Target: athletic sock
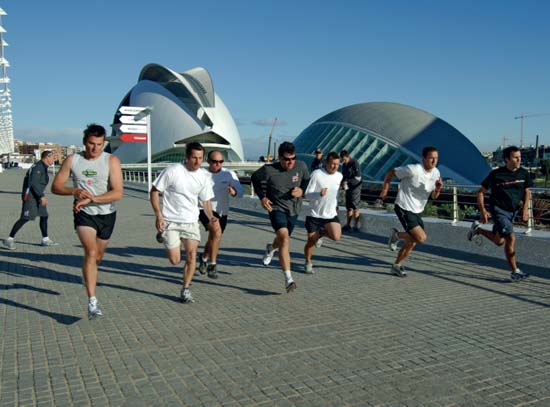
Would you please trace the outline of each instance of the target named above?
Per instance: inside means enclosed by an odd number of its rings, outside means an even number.
[[[95,305],[97,302],[97,298],[94,296],[90,297],[89,298],[89,303]]]
[[[286,270],[285,272],[284,270],[285,279],[288,281],[293,281],[291,274],[291,271],[290,270]]]
[[[14,241],[14,238],[10,236],[11,237],[9,237],[5,240],[10,241]]]
[[[203,257],[201,257],[202,262],[205,263],[209,260],[206,258],[206,259]]]

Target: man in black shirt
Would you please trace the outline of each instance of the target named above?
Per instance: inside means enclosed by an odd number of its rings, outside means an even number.
[[[527,274],[521,271],[517,266],[515,252],[516,237],[513,228],[513,220],[521,208],[522,221],[527,221],[529,217],[528,203],[530,199],[530,188],[532,184],[528,171],[521,166],[521,152],[516,146],[510,146],[503,150],[503,155],[506,165],[490,172],[482,183],[477,195],[477,200],[481,218],[481,223],[487,223],[490,214],[494,224],[492,231],[482,229],[477,221],[473,223],[468,234],[468,239],[472,240],[473,236],[480,234],[499,246],[504,245],[505,255],[512,271],[511,278],[514,282],[526,278]],[[485,209],[484,193],[489,190],[491,191],[489,203],[489,212]]]
[[[24,179],[22,190],[22,209],[20,217],[15,223],[12,228],[9,237],[3,241],[2,248],[12,250],[16,249],[14,239],[17,233],[28,221],[33,221],[37,216],[41,218],[39,224],[42,235],[42,246],[53,246],[57,244],[48,237],[48,216],[47,207],[48,201],[45,196],[44,191],[49,181],[48,168],[55,162],[55,156],[53,151],[42,151],[41,160],[32,166],[27,173]]]
[[[342,161],[342,172],[343,176],[342,183],[342,187],[345,191],[345,202],[347,213],[347,223],[342,229],[342,231],[352,231],[359,232],[360,205],[362,184],[362,171],[358,161],[350,157],[348,151],[344,150],[339,153]],[[351,226],[352,218],[354,222],[353,230]]]
[[[296,284],[291,275],[290,238],[301,208],[304,194],[309,181],[309,173],[305,163],[296,159],[295,144],[288,142],[283,142],[278,148],[279,161],[271,165],[267,164],[253,173],[251,179],[256,193],[260,199],[262,207],[268,211],[271,223],[276,235],[272,243],[267,244],[263,260],[264,265],[269,265],[276,251],[278,250],[280,265],[285,277],[285,286],[287,293],[296,289]]]

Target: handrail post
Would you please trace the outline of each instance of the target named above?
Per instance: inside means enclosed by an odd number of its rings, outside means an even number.
[[[533,207],[533,197],[532,192],[530,195],[529,193],[528,209],[528,213],[527,230],[525,231],[525,235],[530,235],[532,231],[533,225],[534,227]]]
[[[250,196],[253,197],[254,197],[254,189],[252,181],[250,183]]]
[[[452,224],[455,225],[457,224],[459,219],[458,201],[457,186],[453,187],[453,219]]]

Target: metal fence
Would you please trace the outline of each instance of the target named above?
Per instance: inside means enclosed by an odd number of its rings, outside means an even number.
[[[480,216],[477,204],[477,197],[478,185],[468,185],[450,184],[444,186],[438,200],[429,200],[423,215],[447,220],[451,223],[456,223],[460,221],[470,221],[479,220]],[[541,230],[550,231],[550,188],[531,188],[531,199],[527,204],[529,208],[529,220],[525,223],[518,217],[515,224],[526,228],[525,233],[529,234],[534,230]],[[392,183],[386,200],[383,204],[378,200],[383,183],[379,181],[364,181],[362,189],[362,207],[376,210],[393,212],[393,205],[399,187],[399,183]],[[129,169],[123,168],[123,178],[124,182],[147,183],[147,172],[142,169]],[[245,189],[245,193],[253,196],[254,192],[249,176],[238,176]],[[154,179],[160,174],[162,167],[153,169],[152,179]],[[343,193],[339,203],[344,204]]]

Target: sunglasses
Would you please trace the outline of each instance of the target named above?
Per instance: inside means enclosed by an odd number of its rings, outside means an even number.
[[[284,157],[283,155],[282,159],[287,162],[294,161],[296,160],[296,156],[290,157]]]
[[[222,160],[210,160],[210,163],[215,164],[220,164],[224,163],[224,162],[223,158]]]

